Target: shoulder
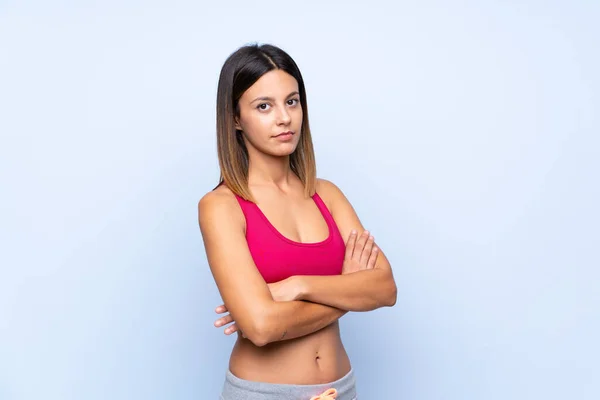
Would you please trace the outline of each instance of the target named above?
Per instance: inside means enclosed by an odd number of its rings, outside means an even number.
[[[231,221],[236,222],[242,222],[244,218],[243,213],[236,198],[234,193],[230,189],[224,185],[222,185],[217,188],[205,194],[198,202],[198,218],[201,226],[214,220],[223,220],[223,222]]]
[[[325,203],[330,209],[335,208],[336,205],[342,205],[349,204],[348,200],[340,188],[335,184],[331,181],[326,179],[321,178],[317,178],[316,190]]]
[[[325,194],[325,195],[334,194],[341,191],[338,186],[333,183],[332,181],[325,179],[321,178],[317,178],[316,188],[317,192]]]
[[[317,185],[316,187],[317,191],[323,200],[327,202],[331,202],[333,204],[340,201],[348,201],[346,197],[340,188],[334,183],[329,180],[321,178],[317,178]]]

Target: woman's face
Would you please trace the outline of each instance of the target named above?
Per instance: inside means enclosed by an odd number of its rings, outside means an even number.
[[[287,156],[294,152],[299,142],[302,124],[303,113],[300,100],[297,80],[283,70],[273,70],[266,73],[244,92],[238,103],[240,114],[236,121],[236,129],[241,130],[247,147],[249,151],[253,148],[261,152],[274,156]]]

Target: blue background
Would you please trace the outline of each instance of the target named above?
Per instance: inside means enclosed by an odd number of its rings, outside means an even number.
[[[254,41],[278,44],[296,59],[305,78],[319,174],[341,187],[392,262],[399,289],[397,306],[342,318],[343,337],[357,374],[361,399],[600,399],[599,183],[600,3],[593,1],[250,2],[128,1],[115,2],[0,1],[0,399],[217,399],[233,339],[212,326],[220,299],[208,267],[197,222],[197,201],[217,183],[215,104],[218,73],[225,58],[239,46]]]

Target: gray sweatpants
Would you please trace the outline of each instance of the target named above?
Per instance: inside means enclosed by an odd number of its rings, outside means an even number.
[[[343,377],[336,381],[324,384],[308,385],[278,384],[249,381],[237,377],[228,370],[220,400],[309,400],[314,396],[320,395],[328,389],[333,388],[337,389],[337,395],[336,400],[357,400],[354,374],[352,369]]]

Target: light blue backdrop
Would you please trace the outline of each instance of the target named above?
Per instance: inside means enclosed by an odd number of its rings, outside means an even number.
[[[366,227],[372,230],[393,264],[400,294],[395,308],[343,317],[343,336],[357,374],[360,399],[600,399],[599,182],[600,112],[600,3],[593,1],[435,1],[411,2],[196,2],[192,1],[48,2],[0,1],[0,247],[0,399],[90,400],[95,399],[215,399],[220,389],[233,339],[212,326],[219,298],[207,265],[197,223],[197,200],[217,183],[214,98],[219,70],[227,55],[246,42],[269,42],[281,46],[294,57],[304,74],[320,176],[336,182],[351,200]]]

